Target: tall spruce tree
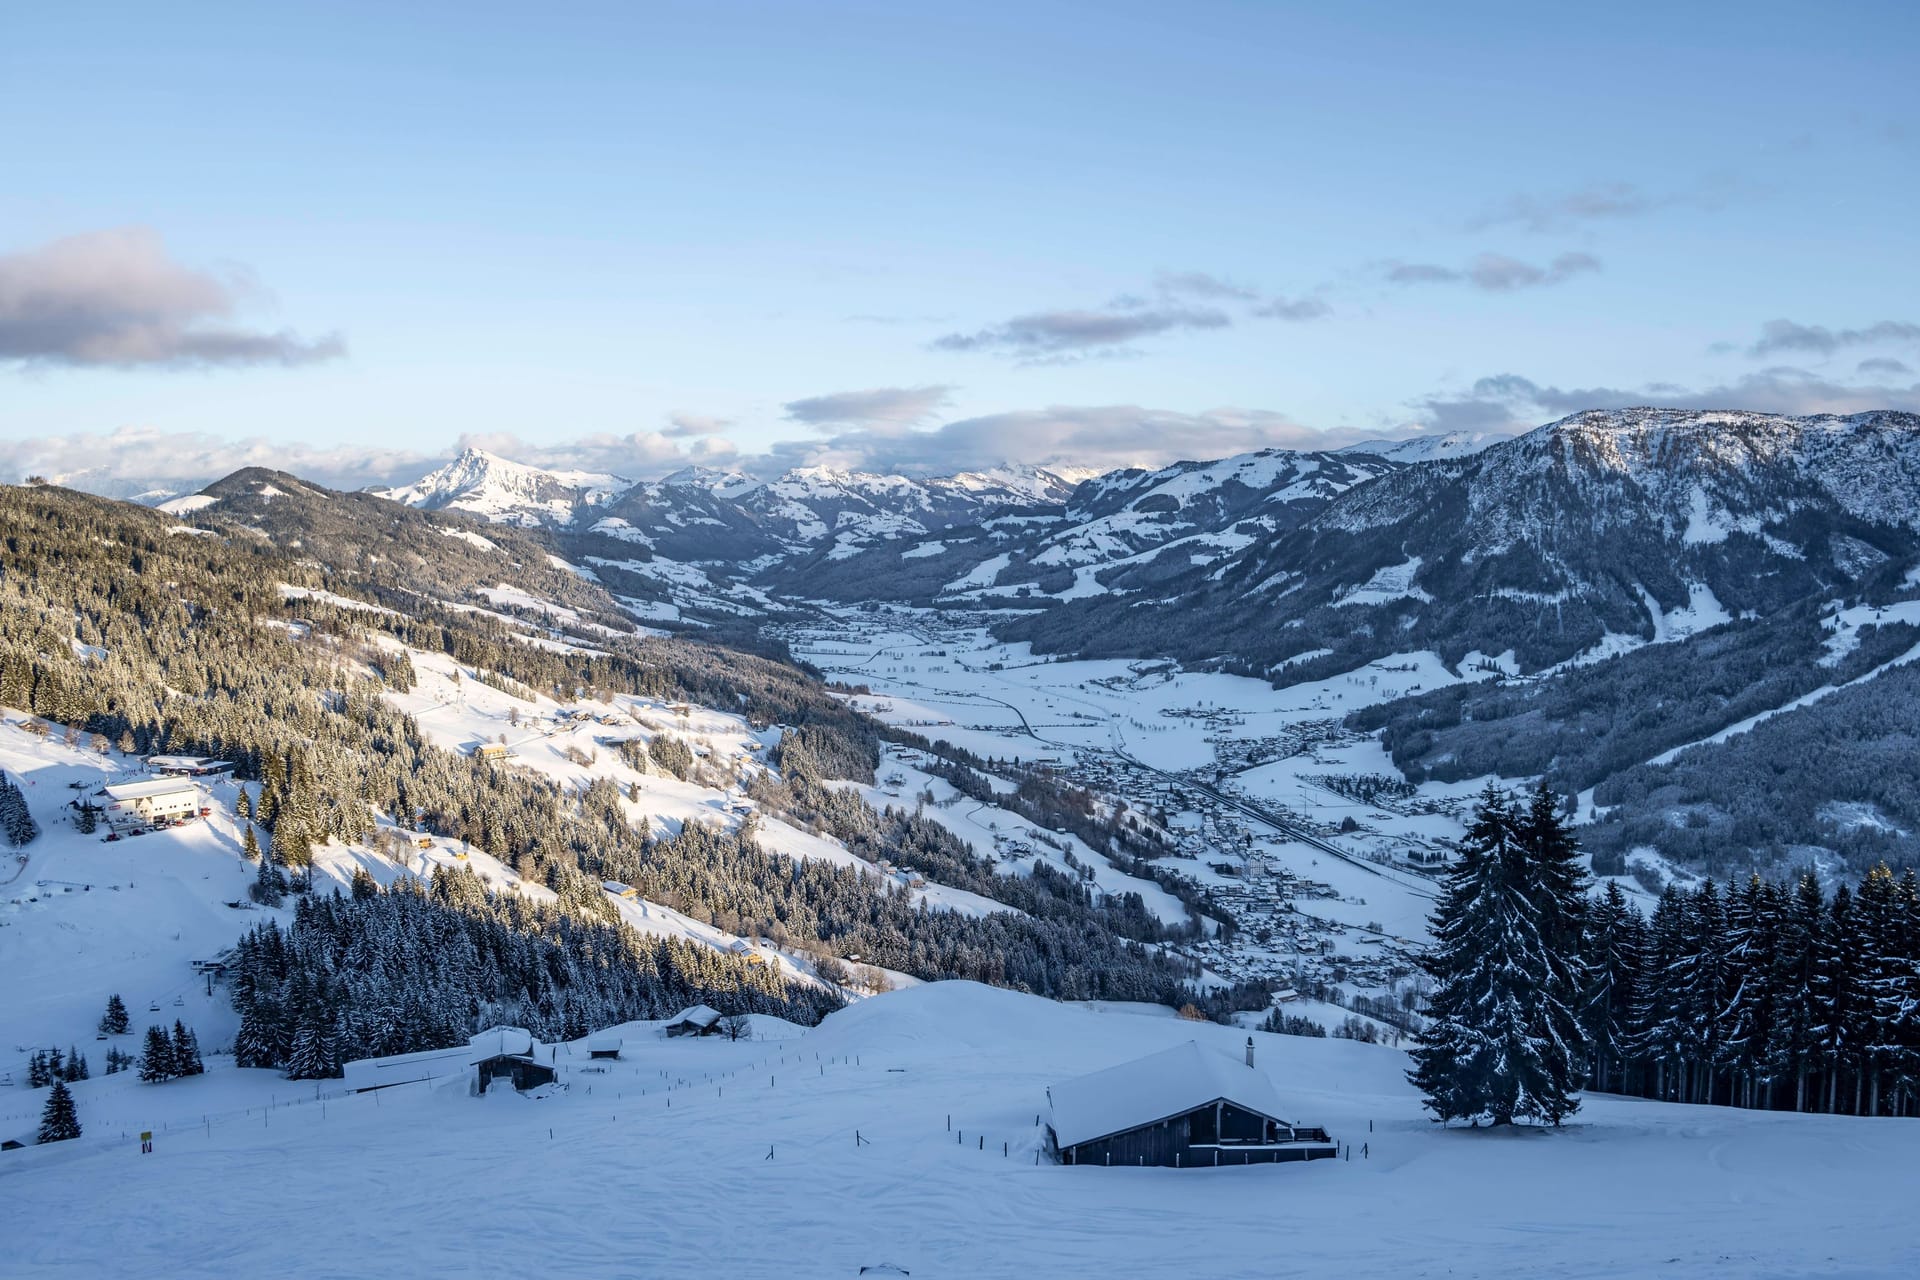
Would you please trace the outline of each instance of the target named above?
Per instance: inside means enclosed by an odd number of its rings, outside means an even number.
[[[175,1067],[173,1046],[165,1031],[156,1025],[149,1027],[145,1037],[144,1050],[140,1058],[139,1077],[143,1082],[158,1083],[173,1079],[178,1073]]]
[[[170,1042],[172,1051],[174,1075],[182,1077],[203,1074],[205,1069],[195,1034],[180,1021],[176,1019]]]
[[[131,1026],[128,1012],[120,995],[116,993],[110,997],[103,1015],[98,1025],[100,1031],[108,1035],[126,1034]]]
[[[55,1082],[44,1109],[36,1141],[42,1144],[75,1139],[81,1136],[82,1130],[73,1096],[64,1083]]]
[[[1732,1075],[1733,1102],[1746,1107],[1760,1106],[1763,1086],[1770,1106],[1773,1080],[1768,1062],[1777,1004],[1774,978],[1782,905],[1774,887],[1755,873],[1738,893],[1729,895],[1726,908],[1726,933],[1724,944],[1732,993],[1728,999],[1723,1055]]]
[[[39,836],[39,828],[28,807],[24,794],[10,779],[0,774],[0,842],[17,848],[25,846]]]
[[[1822,1021],[1817,985],[1826,925],[1824,898],[1817,879],[1809,872],[1801,876],[1782,914],[1774,968],[1774,986],[1777,996],[1769,1054],[1771,1074],[1793,1081],[1795,1111],[1807,1110],[1809,1081],[1815,1066],[1816,1032]]]
[[[1578,1108],[1579,1043],[1567,1043],[1565,1028],[1578,1026],[1565,984],[1566,965],[1553,957],[1547,934],[1558,926],[1558,905],[1542,905],[1554,894],[1537,853],[1522,843],[1531,815],[1516,815],[1509,798],[1490,788],[1482,796],[1436,907],[1432,925],[1435,942],[1422,964],[1436,983],[1426,1028],[1409,1076],[1439,1119],[1489,1119],[1495,1126],[1535,1117],[1556,1124]]]
[[[1637,997],[1645,925],[1616,881],[1608,881],[1603,895],[1588,913],[1583,947],[1587,981],[1582,1007],[1582,1023],[1590,1048],[1589,1083],[1595,1088],[1603,1090],[1624,1087],[1627,1063],[1632,1051],[1633,1015]]]

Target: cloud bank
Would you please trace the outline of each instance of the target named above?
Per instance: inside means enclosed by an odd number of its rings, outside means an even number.
[[[944,384],[909,388],[887,387],[834,393],[787,402],[783,408],[789,420],[810,426],[825,427],[844,425],[905,425],[923,421],[949,402],[953,388]]]
[[[1920,382],[1904,386],[1890,383],[1842,384],[1806,370],[1782,366],[1760,370],[1729,382],[1697,389],[1663,382],[1625,388],[1600,386],[1569,388],[1545,385],[1512,373],[1480,378],[1464,393],[1435,393],[1414,404],[1416,420],[1437,431],[1478,430],[1516,431],[1584,410],[1642,406],[1702,410],[1744,410],[1800,416],[1824,413],[1848,414],[1883,409],[1920,412]]]
[[[30,366],[187,368],[311,364],[344,355],[344,341],[336,334],[309,341],[287,331],[272,332],[235,325],[232,318],[258,290],[246,277],[193,270],[170,259],[158,235],[142,227],[78,234],[29,250],[0,256],[0,361]]]

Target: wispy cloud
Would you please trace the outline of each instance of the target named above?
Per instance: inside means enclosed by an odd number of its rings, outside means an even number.
[[[783,406],[787,419],[817,427],[845,425],[868,426],[880,424],[905,425],[923,421],[950,401],[953,388],[944,384],[908,388],[888,387],[840,392],[790,401]]]
[[[951,333],[936,339],[932,345],[938,350],[960,352],[992,350],[1030,358],[1085,351],[1119,348],[1139,339],[1175,331],[1224,329],[1233,323],[1228,313],[1215,308],[1183,306],[1167,307],[1149,306],[1122,310],[1064,310],[1029,313],[972,333]]]
[[[1561,230],[1573,224],[1600,219],[1615,219],[1639,216],[1665,203],[1631,183],[1615,181],[1594,183],[1576,190],[1548,196],[1517,194],[1467,221],[1467,229],[1477,231],[1503,225],[1518,224],[1533,232]]]
[[[346,350],[338,334],[307,340],[287,331],[269,332],[232,323],[243,302],[260,292],[245,275],[194,270],[170,259],[158,234],[142,227],[74,235],[33,249],[0,256],[0,361],[32,366],[191,367],[307,364],[337,358]]]
[[[1728,174],[1716,174],[1679,189],[1653,193],[1629,181],[1597,181],[1571,190],[1550,194],[1520,193],[1488,207],[1465,223],[1467,230],[1477,232],[1500,226],[1516,226],[1533,233],[1561,232],[1590,223],[1630,219],[1677,207],[1715,211],[1737,201],[1760,197],[1762,189]]]
[[[680,439],[715,436],[736,425],[734,420],[710,415],[694,413],[676,413],[669,416],[669,424],[662,434],[668,438]]]
[[[1323,318],[1332,311],[1325,301],[1314,297],[1288,298],[1203,271],[1159,271],[1148,294],[1124,293],[1097,307],[1034,311],[978,330],[948,333],[932,341],[932,349],[951,352],[994,352],[1031,364],[1053,364],[1085,359],[1129,358],[1139,354],[1132,344],[1166,334],[1223,330],[1234,326],[1237,316],[1302,322]]]
[[[1248,286],[1230,282],[1205,272],[1196,271],[1174,272],[1162,270],[1155,275],[1155,289],[1164,294],[1180,294],[1193,297],[1220,300],[1254,301],[1260,299],[1259,291]]]
[[[1560,284],[1576,276],[1601,270],[1601,260],[1585,252],[1565,252],[1543,266],[1499,254],[1484,252],[1459,268],[1427,263],[1390,262],[1384,266],[1384,277],[1390,284],[1409,285],[1464,283],[1474,288],[1490,292],[1504,292]]]
[[[1886,320],[1862,328],[1833,330],[1821,325],[1804,325],[1784,318],[1770,321],[1762,325],[1762,336],[1748,350],[1748,355],[1766,357],[1785,352],[1806,352],[1824,356],[1831,355],[1842,348],[1883,343],[1920,341],[1920,324]]]

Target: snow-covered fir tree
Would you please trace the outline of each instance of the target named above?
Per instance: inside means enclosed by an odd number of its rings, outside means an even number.
[[[0,842],[16,848],[23,847],[39,836],[39,828],[28,807],[24,794],[12,780],[0,773]]]
[[[82,1131],[74,1099],[64,1083],[55,1082],[44,1108],[37,1136],[37,1142],[43,1144],[80,1138]]]
[[[142,1082],[155,1083],[165,1082],[174,1078],[180,1073],[176,1070],[173,1044],[164,1029],[154,1024],[146,1033],[143,1052],[140,1058],[139,1075]]]
[[[1479,803],[1433,916],[1435,944],[1423,961],[1436,986],[1411,1078],[1437,1117],[1507,1124],[1524,1117],[1557,1124],[1578,1109],[1577,1089],[1585,1070],[1584,1045],[1567,979],[1578,959],[1555,955],[1553,939],[1564,936],[1566,905],[1550,871],[1555,855],[1544,846],[1532,812],[1517,813],[1510,798],[1489,788]]]
[[[116,993],[110,996],[98,1027],[99,1032],[109,1035],[126,1034],[130,1027],[130,1017],[120,994]]]

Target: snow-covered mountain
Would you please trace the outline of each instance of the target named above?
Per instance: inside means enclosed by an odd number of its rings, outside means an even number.
[[[1859,591],[1908,571],[1920,556],[1920,417],[1892,412],[1798,418],[1745,413],[1632,409],[1581,413],[1463,458],[1403,466],[1338,494],[1309,520],[1259,536],[1218,566],[1196,566],[1165,582],[1154,597],[1109,604],[1093,599],[1023,632],[1049,643],[1229,656],[1261,669],[1315,651],[1349,663],[1413,647],[1434,647],[1448,656],[1514,651],[1524,668],[1684,635],[1733,617],[1768,614],[1800,599]]]
[[[606,506],[633,484],[628,479],[601,473],[547,470],[515,462],[476,448],[467,448],[449,463],[410,485],[379,491],[380,495],[408,505],[431,510],[453,509],[465,511],[491,521],[532,526],[565,527],[573,524],[583,509]]]
[[[412,484],[379,492],[384,496],[417,508],[462,510],[488,520],[624,542],[680,562],[755,567],[829,546],[843,556],[871,544],[976,522],[998,511],[1060,505],[1092,471],[1011,465],[941,477],[920,478],[810,466],[790,470],[769,480],[707,467],[688,467],[657,480],[637,482],[610,475],[543,470],[470,448],[452,462]]]

